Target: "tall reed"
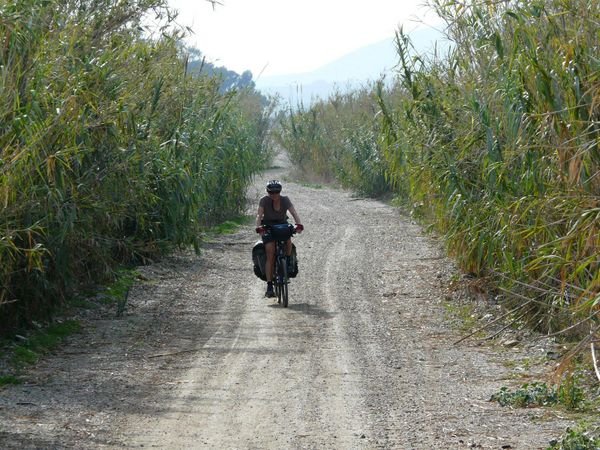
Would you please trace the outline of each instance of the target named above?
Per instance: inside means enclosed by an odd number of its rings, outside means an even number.
[[[499,285],[517,294],[538,298],[531,320],[545,330],[556,330],[581,317],[589,317],[598,304],[600,267],[598,222],[599,164],[597,133],[597,107],[598,73],[592,49],[600,44],[595,24],[600,16],[598,4],[583,1],[557,2],[479,2],[466,5],[453,2],[436,2],[437,13],[445,20],[455,49],[447,60],[417,66],[407,63],[406,48],[399,44],[403,71],[403,87],[408,96],[403,108],[405,117],[397,127],[410,130],[413,159],[405,164],[413,169],[411,192],[417,192],[447,235],[450,248],[468,271],[493,276]],[[389,151],[387,157],[393,161],[397,160],[397,151]]]
[[[488,278],[504,297],[517,302],[531,298],[530,324],[546,331],[591,327],[597,331],[600,299],[600,153],[598,142],[600,103],[600,82],[597,51],[600,46],[600,5],[590,0],[506,1],[438,1],[429,2],[443,22],[450,45],[447,54],[416,54],[408,36],[400,29],[397,34],[398,78],[391,87],[382,81],[360,95],[371,100],[368,107],[357,112],[353,95],[333,97],[309,109],[290,112],[283,127],[284,142],[299,163],[311,171],[324,169],[363,192],[392,191],[447,238],[448,248],[466,271]]]
[[[3,333],[31,320],[46,317],[82,284],[110,279],[119,264],[145,261],[177,247],[197,246],[202,227],[244,211],[245,191],[250,179],[264,164],[267,120],[263,103],[254,91],[222,93],[218,78],[188,74],[180,40],[182,35],[171,23],[173,16],[165,0],[142,0],[127,2],[9,0],[0,5],[0,144],[0,196],[2,211],[0,218],[0,329]],[[163,23],[155,40],[142,30],[148,14]]]
[[[276,134],[279,144],[287,150],[296,168],[305,176],[315,177],[327,181],[337,180],[344,186],[353,187],[364,194],[379,195],[389,190],[389,186],[385,176],[385,168],[382,158],[380,141],[379,137],[381,133],[379,122],[374,119],[379,112],[373,86],[366,85],[357,90],[343,93],[338,91],[325,100],[317,100],[308,107],[301,104],[280,118]]]

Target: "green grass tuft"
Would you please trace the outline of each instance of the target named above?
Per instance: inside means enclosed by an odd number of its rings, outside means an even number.
[[[80,322],[73,320],[70,320],[53,324],[46,328],[36,332],[26,339],[24,343],[16,346],[13,351],[12,362],[15,367],[19,368],[36,363],[40,357],[55,349],[61,343],[63,339],[78,332],[81,328]]]
[[[130,290],[139,274],[135,269],[120,269],[115,274],[115,280],[106,290],[106,294],[101,298],[108,304],[117,304],[117,316],[120,317],[124,312],[128,298],[129,290]]]
[[[225,221],[210,228],[209,233],[212,234],[223,235],[236,233],[240,226],[252,224],[255,216],[243,215],[244,216],[239,216],[229,220]]]
[[[13,375],[0,375],[0,388],[7,385],[17,385],[22,383],[22,380],[21,380],[17,377]]]

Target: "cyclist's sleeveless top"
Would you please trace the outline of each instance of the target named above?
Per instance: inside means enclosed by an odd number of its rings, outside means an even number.
[[[273,206],[273,201],[268,195],[261,198],[259,202],[259,207],[262,207],[264,210],[263,220],[263,224],[270,225],[287,222],[287,212],[289,208],[293,207],[291,200],[286,196],[280,196],[280,210],[275,210]]]

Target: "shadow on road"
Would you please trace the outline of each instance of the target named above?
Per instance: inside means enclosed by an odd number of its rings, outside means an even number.
[[[335,313],[330,312],[323,309],[313,304],[305,303],[289,303],[288,307],[287,309],[291,311],[321,318],[327,319],[331,319],[335,317]],[[280,308],[285,309],[280,305],[276,303],[268,306],[271,308]]]

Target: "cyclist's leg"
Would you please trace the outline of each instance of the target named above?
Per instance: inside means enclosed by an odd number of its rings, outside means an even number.
[[[273,241],[265,243],[266,261],[266,265],[265,270],[266,274],[266,278],[268,282],[272,282],[273,280],[274,265],[275,257],[275,243],[276,242]]]
[[[273,288],[273,278],[275,254],[275,243],[271,241],[272,242],[265,242],[266,263],[265,270],[265,274],[267,282],[267,289],[265,293],[265,297],[274,297],[275,295]]]

